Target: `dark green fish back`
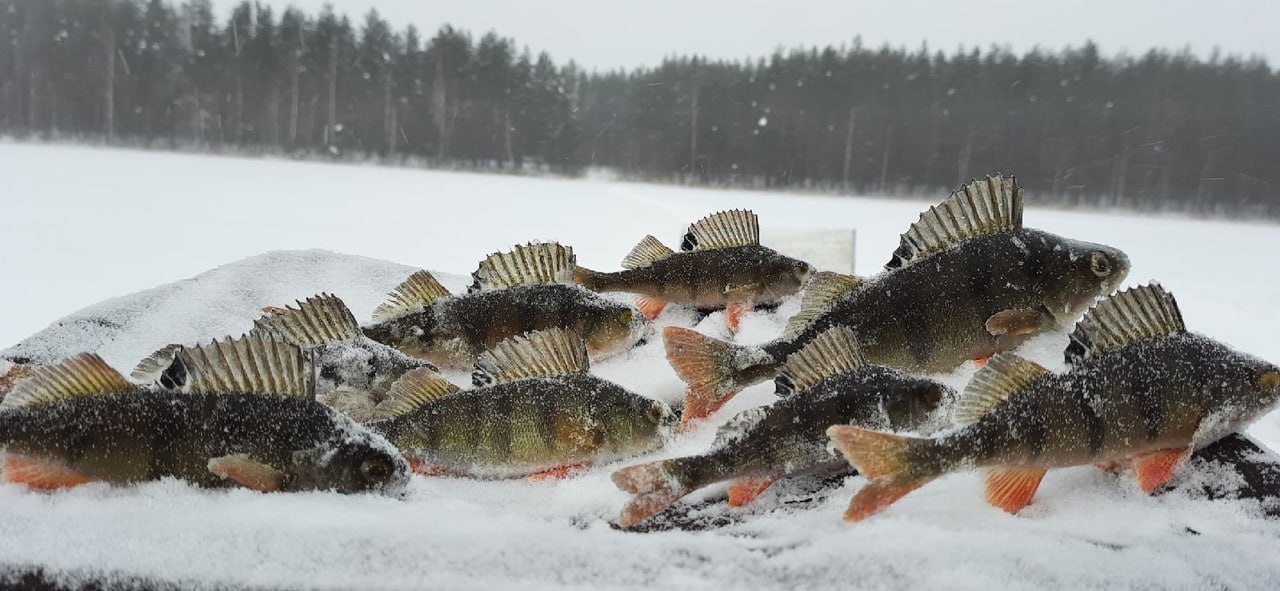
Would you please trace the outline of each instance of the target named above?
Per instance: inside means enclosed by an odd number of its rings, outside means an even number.
[[[810,265],[759,245],[747,245],[676,253],[652,262],[647,266],[610,273],[600,273],[595,276],[593,287],[601,291],[623,291],[653,296],[671,302],[708,308],[722,307],[729,303],[772,303],[797,292],[811,271]]]

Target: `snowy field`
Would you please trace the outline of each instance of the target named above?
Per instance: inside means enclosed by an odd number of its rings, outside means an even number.
[[[325,494],[263,495],[243,490],[205,492],[172,480],[125,488],[94,484],[51,495],[0,484],[0,564],[10,569],[42,566],[59,581],[111,577],[194,586],[345,588],[725,588],[729,587],[1004,588],[1274,588],[1280,585],[1280,524],[1260,518],[1256,502],[1203,500],[1192,492],[1216,477],[1210,466],[1183,472],[1174,491],[1154,497],[1142,494],[1134,478],[1082,468],[1051,472],[1034,503],[1014,518],[984,504],[980,474],[954,475],[916,492],[873,520],[849,526],[839,519],[860,478],[823,488],[806,481],[774,487],[750,507],[726,509],[723,487],[700,490],[678,506],[668,524],[696,525],[635,534],[610,526],[627,497],[607,479],[615,464],[558,483],[415,478],[407,500]],[[94,349],[123,371],[158,346],[248,331],[261,305],[283,305],[325,289],[342,296],[362,320],[415,267],[436,271],[456,291],[482,255],[533,239],[554,239],[574,246],[582,265],[610,270],[646,232],[674,244],[685,224],[719,209],[755,209],[766,235],[843,235],[857,229],[856,270],[877,271],[927,202],[863,198],[811,197],[589,181],[572,181],[0,143],[0,305],[2,354],[52,357]],[[1031,194],[1025,225],[1122,248],[1134,262],[1127,286],[1157,279],[1177,296],[1189,327],[1263,358],[1280,361],[1280,282],[1268,257],[1280,250],[1280,226],[1040,209]],[[593,370],[646,395],[674,402],[683,391],[656,338],[637,350],[599,363]],[[758,342],[775,337],[798,303],[792,299],[773,314],[748,314],[739,341]],[[1032,340],[1022,353],[1053,368],[1060,367],[1065,333]],[[639,461],[704,450],[714,430],[708,426]],[[773,400],[771,384],[751,388],[731,402],[718,418]],[[1250,433],[1271,447],[1280,447],[1280,412],[1255,424]],[[722,314],[712,314],[696,328],[724,337]],[[690,324],[693,315],[672,309],[657,324]],[[961,388],[972,366],[939,378]]]

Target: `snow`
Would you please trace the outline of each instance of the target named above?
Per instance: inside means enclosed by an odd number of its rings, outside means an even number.
[[[1066,586],[1077,588],[1267,588],[1280,583],[1280,523],[1260,518],[1256,501],[1204,501],[1195,491],[1232,478],[1219,467],[1203,464],[1183,473],[1172,493],[1143,495],[1131,474],[1112,475],[1087,467],[1053,471],[1030,508],[1013,518],[983,503],[981,474],[950,475],[910,495],[880,516],[852,526],[839,521],[845,505],[863,480],[853,477],[824,488],[810,481],[782,483],[745,508],[727,509],[723,485],[695,492],[643,534],[610,526],[628,497],[608,480],[612,468],[703,451],[713,439],[716,421],[655,453],[556,482],[414,478],[404,499],[319,493],[264,495],[242,490],[206,492],[172,480],[117,488],[97,484],[51,494],[0,484],[0,566],[41,567],[64,583],[114,577],[197,586],[313,586],[318,588],[731,587],[988,588]],[[263,305],[281,306],[324,290],[340,295],[363,321],[391,288],[418,267],[441,272],[444,285],[459,292],[480,257],[520,242],[554,239],[572,245],[584,266],[611,270],[645,233],[674,243],[686,224],[720,209],[755,209],[766,232],[824,235],[856,229],[856,269],[872,273],[887,261],[901,233],[929,202],[867,198],[853,199],[666,187],[592,180],[573,181],[0,143],[0,177],[6,180],[0,211],[0,303],[10,314],[0,326],[1,355],[48,359],[92,349],[123,371],[164,343],[201,341],[247,331]],[[1157,279],[1177,297],[1189,327],[1254,355],[1279,361],[1280,283],[1255,253],[1278,252],[1280,235],[1275,226],[1036,207],[1034,194],[1024,220],[1032,227],[1125,249],[1134,265],[1126,286]],[[676,402],[684,387],[664,361],[660,341],[654,339],[630,353],[600,361],[592,371],[645,395]],[[774,313],[748,314],[736,341],[755,344],[775,337],[799,303],[792,297]],[[1065,331],[1029,341],[1021,353],[1054,369],[1061,368]],[[732,399],[716,420],[773,400],[771,384],[761,384]],[[1273,447],[1280,445],[1280,412],[1262,418],[1250,432]],[[723,313],[713,313],[695,325],[701,332],[727,339]],[[688,325],[698,320],[689,310],[667,309],[657,323]],[[937,378],[958,390],[973,371],[972,364]]]

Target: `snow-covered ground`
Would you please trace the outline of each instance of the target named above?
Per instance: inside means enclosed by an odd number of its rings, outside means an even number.
[[[96,484],[50,495],[0,484],[0,565],[45,567],[55,576],[160,579],[185,585],[299,586],[336,588],[677,587],[923,587],[1272,588],[1280,584],[1280,524],[1259,518],[1256,503],[1202,500],[1190,491],[1218,475],[1212,468],[1193,470],[1172,493],[1148,498],[1132,479],[1083,467],[1049,474],[1034,504],[1014,518],[984,504],[980,474],[951,476],[909,496],[880,517],[850,526],[839,519],[860,478],[817,491],[801,482],[769,491],[753,506],[732,510],[715,501],[723,487],[696,493],[676,516],[697,529],[628,533],[609,526],[627,497],[609,482],[610,465],[558,483],[416,478],[407,500],[322,494],[262,495],[245,491],[203,491],[172,481],[119,489]],[[870,274],[880,267],[927,202],[815,197],[601,182],[556,180],[0,143],[0,348],[26,341],[8,354],[51,355],[95,349],[123,371],[157,346],[245,332],[262,305],[282,305],[325,289],[342,296],[363,320],[387,291],[415,267],[443,271],[446,285],[457,290],[482,255],[533,239],[554,239],[574,246],[583,265],[611,269],[646,232],[673,243],[685,224],[719,209],[755,209],[767,235],[857,232],[857,270]],[[1189,326],[1258,356],[1280,361],[1280,280],[1264,257],[1280,251],[1280,227],[1038,208],[1030,195],[1026,225],[1123,248],[1134,262],[1128,285],[1158,279],[1178,297]],[[656,339],[626,355],[599,362],[594,371],[649,396],[675,401],[683,392]],[[775,313],[749,315],[739,341],[772,339],[797,304],[790,300]],[[1064,333],[1037,338],[1022,352],[1052,367],[1059,367]],[[700,451],[712,437],[709,427],[674,442],[651,459]],[[719,418],[772,400],[771,385],[760,385],[734,399]],[[1279,413],[1263,418],[1250,432],[1273,447],[1280,446]],[[697,327],[711,335],[723,332],[723,315],[713,313]],[[959,388],[973,369],[966,367],[941,378]],[[693,316],[673,309],[659,324],[693,322]]]

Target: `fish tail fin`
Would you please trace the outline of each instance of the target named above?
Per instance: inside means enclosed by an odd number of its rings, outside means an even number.
[[[858,521],[877,513],[934,478],[930,476],[908,475],[912,460],[920,446],[929,444],[929,440],[879,432],[845,425],[834,425],[827,430],[827,434],[838,449],[860,473],[870,481],[853,498],[843,518],[848,522]]]
[[[673,469],[679,460],[663,460],[619,469],[612,474],[611,478],[618,488],[634,495],[622,510],[618,522],[622,527],[631,527],[665,510],[678,500],[696,489],[683,483]]]
[[[668,361],[679,376],[688,385],[681,424],[687,428],[693,422],[705,418],[716,411],[748,384],[739,384],[739,374],[745,368],[738,366],[742,359],[751,359],[754,350],[709,337],[688,328],[669,326],[664,329],[663,335]]]

